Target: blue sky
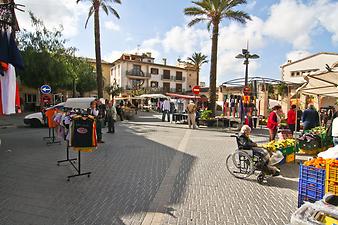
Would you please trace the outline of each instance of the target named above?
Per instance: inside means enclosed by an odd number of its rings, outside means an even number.
[[[259,55],[260,59],[250,62],[249,72],[253,76],[262,76],[280,79],[280,66],[289,59],[295,60],[319,52],[338,52],[338,21],[335,17],[338,13],[338,2],[334,0],[266,0],[262,1],[248,0],[248,4],[239,8],[251,14],[253,20],[244,25],[224,20],[221,25],[219,39],[218,70],[218,84],[233,78],[243,77],[244,71],[244,66],[242,61],[234,58],[248,42],[250,51]],[[120,20],[101,12],[101,45],[103,59],[113,61],[125,51],[130,53],[151,51],[157,62],[161,62],[161,58],[167,58],[169,64],[176,64],[177,58],[185,59],[195,52],[202,52],[210,57],[210,50],[211,40],[205,24],[200,24],[191,28],[186,26],[191,18],[184,16],[183,9],[193,4],[188,0],[122,0],[122,5],[112,5],[120,14]],[[93,23],[91,19],[86,30],[84,25],[89,5],[85,3],[77,5],[71,0],[19,0],[15,1],[26,5],[26,9],[30,10],[44,21],[49,28],[62,24],[65,30],[64,32],[69,44],[78,48],[78,55],[90,57],[94,57]],[[202,68],[201,75],[201,80],[209,84],[209,64],[205,64]],[[27,13],[18,13],[19,21],[22,27],[29,28],[29,22],[27,18]]]

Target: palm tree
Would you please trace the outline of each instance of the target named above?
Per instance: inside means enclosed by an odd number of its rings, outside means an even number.
[[[234,10],[233,8],[239,5],[248,3],[246,0],[200,0],[191,2],[195,5],[184,9],[185,16],[186,15],[195,17],[189,22],[188,26],[190,27],[205,20],[209,31],[212,26],[212,37],[211,56],[209,93],[210,97],[210,108],[213,113],[211,114],[215,115],[216,91],[217,67],[217,56],[219,28],[219,24],[224,18],[237,21],[244,24],[247,20],[251,20],[250,16],[246,13],[242,11]]]
[[[197,52],[193,53],[192,57],[188,57],[187,60],[192,64],[195,69],[197,73],[197,85],[199,85],[199,75],[200,69],[203,64],[208,62],[207,57],[207,56],[202,54],[201,52],[197,53],[195,53]]]
[[[98,98],[102,98],[103,96],[103,78],[102,71],[101,58],[100,37],[100,26],[99,13],[100,7],[108,16],[110,12],[112,14],[119,19],[120,17],[116,10],[110,5],[108,4],[113,3],[121,4],[121,0],[77,0],[77,4],[81,1],[89,1],[91,2],[91,6],[89,10],[88,16],[86,20],[85,27],[86,28],[90,17],[94,14],[94,26],[95,44],[96,66],[97,80]]]

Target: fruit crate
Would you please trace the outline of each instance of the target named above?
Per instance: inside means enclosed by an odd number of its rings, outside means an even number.
[[[338,183],[336,182],[330,181],[326,181],[325,189],[325,193],[331,193],[335,195],[338,195]]]
[[[304,202],[305,201],[314,202],[318,200],[322,199],[325,193],[325,178],[326,170],[324,169],[317,168],[310,166],[306,166],[301,164],[300,167],[300,172],[298,190],[299,193],[298,198],[298,207],[300,207]]]
[[[312,166],[306,166],[302,164],[300,164],[300,170],[299,179],[304,181],[308,181],[316,183],[319,183],[324,185],[325,183],[326,169],[316,168]]]
[[[331,163],[327,163],[326,168],[326,180],[329,181],[338,182],[338,167],[330,164]]]
[[[309,202],[313,203],[319,200],[317,199],[315,199],[308,196],[299,194],[298,197],[298,208],[304,204],[304,202]]]
[[[295,154],[291,153],[293,154],[291,154],[284,156],[286,160],[285,159],[286,163],[288,163],[296,161],[295,160]]]
[[[293,147],[295,146],[291,146],[287,147],[278,149],[278,151],[281,151],[284,156],[294,153],[295,148]]]

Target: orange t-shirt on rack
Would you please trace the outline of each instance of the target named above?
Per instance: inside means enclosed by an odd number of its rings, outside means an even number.
[[[54,128],[58,125],[57,124],[54,120],[54,114],[58,111],[55,109],[50,109],[46,111],[45,114],[47,118],[48,123],[48,127],[50,128]]]

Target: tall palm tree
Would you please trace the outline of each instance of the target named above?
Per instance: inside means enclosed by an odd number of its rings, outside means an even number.
[[[208,62],[207,57],[208,56],[204,55],[200,52],[198,52],[193,53],[192,57],[188,57],[187,60],[192,64],[195,69],[197,73],[197,85],[199,85],[199,75],[200,69],[203,64]]]
[[[210,108],[213,113],[211,114],[215,115],[216,97],[216,90],[217,68],[217,54],[218,44],[219,26],[220,22],[224,19],[228,19],[237,21],[244,24],[247,20],[251,20],[250,16],[246,13],[242,11],[234,10],[233,8],[242,4],[246,4],[248,2],[245,0],[200,0],[191,2],[195,5],[184,9],[185,16],[186,15],[195,17],[188,23],[189,27],[203,21],[207,22],[208,31],[212,26],[212,37],[211,56],[209,93],[210,97]]]
[[[121,4],[121,0],[77,0],[77,4],[81,1],[87,1],[91,2],[91,7],[90,5],[88,16],[86,20],[85,27],[86,28],[90,17],[94,14],[94,26],[95,44],[96,66],[97,81],[98,97],[101,98],[103,97],[103,77],[102,72],[101,57],[100,36],[100,26],[99,13],[100,7],[108,16],[110,12],[112,14],[117,18],[121,18],[117,12],[110,4],[114,3]]]

